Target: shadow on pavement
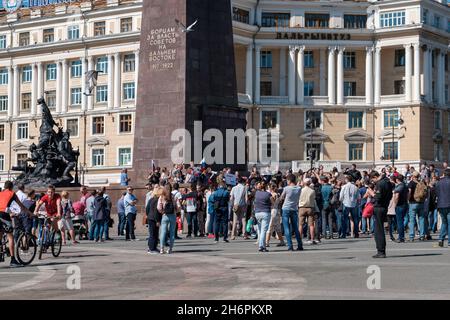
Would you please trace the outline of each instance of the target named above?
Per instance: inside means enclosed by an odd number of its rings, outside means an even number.
[[[194,253],[215,252],[219,252],[224,250],[212,250],[208,249],[200,250],[202,249],[194,250],[177,250],[177,248],[175,245],[174,249],[174,253]]]
[[[427,253],[423,254],[419,254],[401,255],[388,255],[387,258],[398,258],[415,257],[419,257],[434,256],[438,256],[443,255],[440,253]]]

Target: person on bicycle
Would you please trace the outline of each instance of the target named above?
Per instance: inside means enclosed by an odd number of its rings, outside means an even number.
[[[58,225],[58,221],[62,215],[61,196],[55,192],[55,188],[53,185],[49,185],[47,189],[47,194],[41,198],[38,202],[34,211],[35,214],[37,215],[41,206],[45,204],[46,213],[48,218],[52,219],[52,230],[59,231]]]
[[[21,208],[17,205],[15,201],[13,201],[10,207],[11,214],[13,212],[14,230],[14,238],[16,242],[19,238],[20,232],[18,231],[23,230],[27,233],[31,233],[32,223],[31,219],[27,213],[22,212]],[[27,198],[27,194],[25,192],[25,187],[22,183],[17,185],[17,190],[16,194],[19,200],[24,204]]]
[[[15,259],[15,245],[14,241],[12,223],[12,219],[16,214],[10,211],[10,207],[14,201],[17,204],[22,212],[31,216],[32,214],[23,204],[13,190],[13,183],[10,181],[6,181],[4,185],[4,190],[0,194],[0,239],[4,238],[3,237],[3,233],[6,233],[8,238],[9,249],[11,257],[10,267],[19,267],[23,266]]]

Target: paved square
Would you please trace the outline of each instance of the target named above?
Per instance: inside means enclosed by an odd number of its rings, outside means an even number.
[[[141,235],[141,241],[127,242],[121,239],[105,243],[84,242],[80,245],[63,247],[63,254],[57,259],[47,254],[42,261],[35,260],[32,266],[20,269],[9,269],[6,264],[0,264],[0,292],[5,299],[222,299],[408,299],[450,299],[450,288],[446,277],[450,263],[449,248],[433,248],[434,242],[419,242],[400,244],[388,242],[388,259],[376,260],[370,257],[375,253],[373,238],[326,240],[318,246],[305,246],[305,252],[287,252],[285,248],[276,248],[274,242],[269,253],[258,253],[254,240],[237,240],[226,243],[215,244],[209,239],[180,240],[176,242],[174,255],[147,255],[145,235]],[[368,290],[367,279],[372,275],[367,273],[367,268],[372,265],[380,266],[381,273],[381,290]],[[68,290],[67,285],[72,279],[68,273],[72,266],[78,266],[81,273],[81,290]]]

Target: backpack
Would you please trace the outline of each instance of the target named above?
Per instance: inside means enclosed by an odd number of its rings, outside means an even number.
[[[428,189],[427,185],[423,182],[418,182],[415,189],[413,197],[416,202],[423,202],[426,200],[428,193]]]
[[[173,214],[175,212],[175,208],[173,204],[173,201],[170,201],[166,202],[166,203],[164,207],[164,212],[166,215]]]

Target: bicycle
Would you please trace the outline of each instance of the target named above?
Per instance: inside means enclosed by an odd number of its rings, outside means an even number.
[[[38,243],[39,243],[39,260],[42,260],[42,254],[51,248],[52,256],[57,257],[60,255],[62,247],[62,238],[60,230],[52,230],[52,219],[47,217],[43,218],[39,217],[40,223]]]
[[[8,238],[6,233],[5,231],[0,239],[0,262],[4,262],[5,260],[5,254],[8,258],[9,257],[11,256],[9,248],[9,243]],[[0,219],[0,223],[2,223],[9,228],[12,228],[12,223],[9,221],[5,221],[7,220]]]
[[[37,246],[36,237],[29,233],[25,232],[25,230],[19,229],[19,236],[15,246],[16,255],[18,262],[25,266],[31,264],[35,258],[37,251]]]

